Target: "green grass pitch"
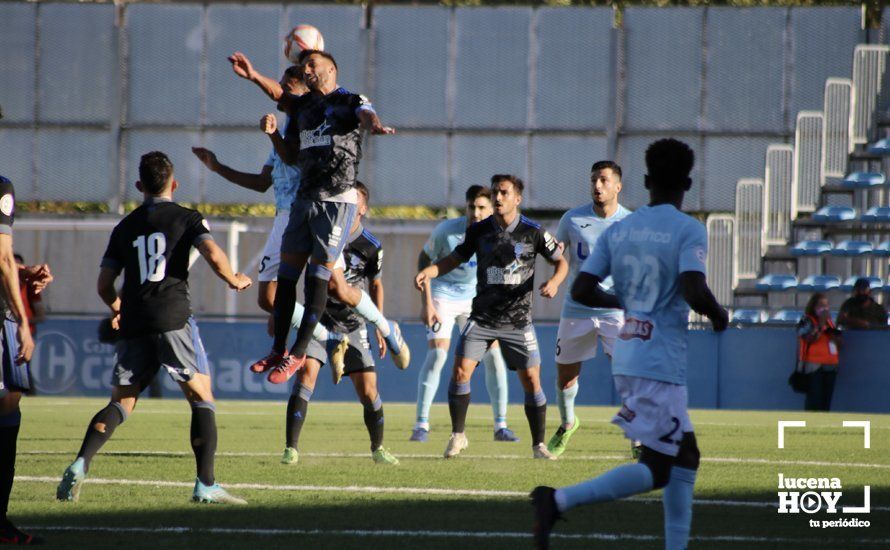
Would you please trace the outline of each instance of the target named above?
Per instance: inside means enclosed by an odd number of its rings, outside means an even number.
[[[467,431],[471,446],[459,457],[448,462],[441,458],[449,432],[447,406],[435,404],[429,444],[408,443],[414,405],[386,403],[386,445],[402,462],[396,467],[373,464],[359,403],[312,403],[304,426],[299,465],[281,466],[285,403],[226,401],[218,402],[219,446],[215,469],[219,482],[251,503],[245,507],[205,506],[189,502],[195,466],[188,440],[190,414],[185,400],[143,400],[94,461],[78,504],[55,502],[57,479],[76,453],[89,420],[106,399],[34,397],[22,400],[23,420],[10,517],[59,548],[237,548],[254,547],[353,548],[530,548],[531,509],[525,494],[537,484],[564,485],[584,480],[630,459],[629,446],[619,429],[608,423],[614,408],[578,407],[583,424],[559,462],[533,461],[523,408],[511,405],[509,419],[521,443],[492,442],[490,407],[480,404],[471,407]],[[692,411],[703,459],[697,483],[691,549],[873,548],[890,547],[890,416],[838,413]],[[557,527],[553,548],[661,549],[662,515],[659,491],[640,499],[584,507],[571,511]],[[842,505],[862,506],[864,485],[871,486],[870,514],[777,514],[778,473],[788,477],[839,478],[843,485]],[[870,521],[869,528],[812,528],[809,522],[845,518]],[[777,420],[806,420],[807,427],[786,430],[786,449],[777,449]],[[870,420],[871,449],[863,449],[863,429],[842,427],[843,420]],[[559,420],[554,405],[549,410],[548,437]]]

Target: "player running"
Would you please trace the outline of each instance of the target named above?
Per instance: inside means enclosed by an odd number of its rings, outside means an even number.
[[[623,322],[623,313],[620,309],[590,308],[577,302],[568,294],[564,300],[557,337],[556,353],[557,375],[557,403],[561,418],[561,424],[548,443],[548,450],[557,457],[563,454],[570,438],[579,428],[580,422],[574,413],[574,404],[579,388],[578,380],[582,363],[596,356],[598,340],[602,342],[604,354],[611,357],[615,339]],[[618,203],[618,197],[622,187],[620,165],[607,160],[593,163],[590,177],[592,202],[566,212],[560,220],[556,234],[556,240],[564,244],[570,271],[569,288],[576,279],[581,265],[593,249],[600,235],[612,224],[627,216],[631,212]],[[604,289],[611,289],[611,278],[605,278]]]
[[[191,406],[191,444],[196,458],[197,474],[192,498],[195,502],[245,504],[244,500],[231,495],[215,482],[214,459],[217,443],[215,408],[207,359],[191,309],[189,298],[188,271],[190,249],[194,246],[209,264],[212,270],[234,290],[245,290],[252,281],[242,273],[233,273],[227,257],[211,236],[207,222],[199,212],[178,205],[172,200],[179,183],[174,179],[173,165],[163,152],[151,152],[141,156],[137,186],[144,195],[144,203],[123,219],[114,229],[102,261],[97,286],[100,297],[111,310],[113,324],[119,329],[110,403],[92,418],[76,459],[65,471],[56,493],[58,501],[77,501],[93,457],[133,411],[142,390],[149,385],[161,367],[178,383]],[[119,297],[114,284],[122,270],[124,274],[123,288]]]
[[[468,320],[476,287],[476,262],[475,256],[452,271],[425,284],[422,293],[422,317],[427,328],[428,352],[418,377],[417,420],[409,441],[427,442],[430,428],[429,419],[430,407],[438,389],[441,371],[446,361],[453,327],[457,324],[461,332]],[[479,185],[473,185],[466,190],[466,215],[444,221],[436,226],[419,255],[418,266],[419,271],[452,253],[455,247],[463,240],[467,227],[488,217],[493,213],[490,189]],[[494,440],[513,442],[520,440],[507,426],[506,418],[508,399],[508,391],[506,367],[499,347],[495,341],[483,359],[485,367],[485,379],[494,414]]]
[[[547,548],[554,523],[564,512],[579,505],[616,500],[664,487],[665,547],[669,550],[685,550],[691,526],[693,489],[700,456],[687,408],[686,372],[689,307],[711,319],[714,331],[724,331],[729,318],[706,284],[707,233],[703,225],[680,211],[684,195],[690,188],[694,154],[686,144],[671,138],[653,142],[646,151],[647,176],[644,182],[650,194],[650,203],[607,229],[586,261],[572,289],[572,298],[590,307],[621,307],[625,312],[625,323],[615,343],[611,370],[623,405],[612,421],[623,429],[627,437],[643,442],[639,463],[623,465],[577,485],[556,489],[539,485],[531,493],[535,521],[533,530],[537,548]],[[607,294],[599,285],[611,274],[616,295]]]
[[[378,392],[376,374],[365,322],[347,306],[333,298],[329,298],[320,323],[329,331],[344,334],[344,346],[337,349],[335,353],[344,354],[345,372],[352,381],[359,399],[364,408],[364,421],[370,437],[372,458],[375,463],[395,465],[400,462],[383,447],[384,419],[382,401]],[[380,243],[361,223],[368,210],[369,190],[358,180],[355,185],[358,192],[357,215],[351,226],[341,262],[345,263],[345,278],[352,287],[370,291],[378,307],[382,307],[384,296],[382,277],[383,250]],[[319,371],[322,365],[328,361],[328,353],[324,345],[313,339],[308,346],[306,366],[298,374],[288,402],[286,422],[286,445],[281,461],[284,465],[298,463],[298,441]],[[341,374],[332,369],[335,384]],[[382,357],[385,343],[378,338]]]
[[[429,281],[450,272],[476,255],[477,261],[477,286],[469,321],[462,331],[457,347],[453,373],[449,391],[449,409],[452,421],[452,433],[444,454],[446,459],[456,456],[469,445],[465,432],[465,421],[470,402],[470,381],[474,370],[494,341],[498,341],[508,368],[517,372],[525,393],[525,410],[532,436],[533,457],[544,459],[555,459],[544,444],[546,417],[546,398],[540,384],[540,354],[531,315],[535,260],[539,254],[556,267],[553,276],[539,287],[541,295],[549,299],[555,296],[568,271],[568,265],[557,242],[540,225],[519,214],[524,184],[517,176],[499,174],[491,178],[494,212],[492,216],[467,228],[465,239],[453,252],[417,274],[415,284],[418,290],[423,290]]]

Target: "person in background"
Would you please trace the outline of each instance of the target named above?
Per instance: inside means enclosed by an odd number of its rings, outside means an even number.
[[[888,312],[885,307],[874,300],[871,295],[871,288],[869,280],[865,278],[859,278],[854,283],[852,296],[843,302],[836,320],[837,326],[843,329],[866,330],[873,330],[887,327]]]
[[[805,402],[805,411],[829,411],[838,368],[839,348],[841,344],[841,333],[835,326],[831,319],[829,304],[826,295],[822,293],[814,293],[808,301],[804,315],[797,327],[799,346],[799,370],[807,374],[808,384]]]
[[[40,286],[36,285],[37,280],[28,276],[36,269],[44,270],[49,275],[49,268],[45,264],[34,266],[26,266],[22,255],[15,252],[14,257],[19,269],[19,275],[21,281],[20,290],[25,311],[30,327],[32,338],[36,338],[36,325],[41,323],[45,320],[46,314],[46,309],[42,300],[41,291],[45,285],[41,284]]]

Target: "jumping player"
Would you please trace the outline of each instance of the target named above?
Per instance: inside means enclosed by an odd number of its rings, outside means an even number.
[[[590,307],[623,308],[626,321],[615,344],[612,365],[615,386],[622,398],[622,408],[611,421],[621,427],[628,438],[642,441],[639,463],[623,465],[577,485],[556,489],[540,485],[530,493],[535,510],[533,530],[537,548],[547,548],[554,523],[564,512],[579,505],[616,500],[664,487],[665,547],[669,550],[685,550],[691,526],[693,489],[700,456],[687,408],[686,366],[689,307],[711,319],[714,331],[724,331],[729,318],[706,284],[707,233],[702,224],[679,211],[685,193],[690,189],[694,154],[686,144],[671,138],[653,142],[646,151],[646,186],[650,194],[650,203],[607,229],[586,261],[572,289],[572,298]],[[599,285],[611,274],[616,295],[607,294]]]
[[[476,287],[476,261],[474,257],[449,273],[433,280],[424,286],[422,301],[423,305],[422,316],[427,329],[429,348],[423,365],[418,375],[417,420],[410,441],[427,442],[430,428],[429,419],[430,407],[438,389],[441,372],[447,358],[453,327],[457,324],[461,332],[468,320]],[[463,240],[467,227],[488,217],[493,213],[490,189],[479,185],[472,185],[466,192],[466,215],[444,221],[436,226],[419,255],[417,269],[421,270],[453,252],[454,248]],[[507,426],[506,418],[508,395],[506,366],[499,347],[495,342],[484,358],[486,387],[490,397],[494,415],[494,440],[513,442],[520,440]]]
[[[557,372],[557,403],[561,418],[561,424],[548,443],[548,450],[557,457],[563,454],[570,438],[579,428],[580,422],[574,413],[574,402],[579,389],[578,380],[582,363],[596,356],[597,342],[601,340],[604,353],[611,358],[615,338],[623,322],[623,314],[619,309],[590,308],[576,302],[569,294],[564,300],[557,337],[556,356]],[[593,163],[590,176],[592,202],[567,211],[560,220],[555,238],[564,245],[570,270],[569,289],[576,279],[581,266],[592,250],[601,234],[612,224],[627,216],[631,212],[619,204],[618,197],[622,187],[620,165],[608,160]],[[604,288],[611,289],[611,277],[604,280]]]
[[[217,440],[215,409],[207,360],[189,302],[188,267],[190,249],[194,246],[218,276],[232,289],[240,291],[251,286],[251,279],[240,273],[233,273],[227,257],[211,236],[207,222],[199,212],[179,206],[171,199],[178,186],[170,160],[162,152],[151,152],[141,157],[137,187],[144,195],[144,203],[123,219],[114,229],[102,261],[97,286],[100,297],[111,310],[113,323],[120,333],[116,346],[116,359],[112,377],[113,386],[110,403],[92,418],[75,461],[66,469],[57,490],[57,500],[77,501],[93,457],[134,410],[140,393],[152,380],[161,367],[178,383],[191,406],[191,442],[196,461],[197,477],[192,497],[196,502],[246,504],[244,500],[231,495],[214,481],[214,462]],[[124,274],[123,288],[119,297],[114,284],[122,270]]]
[[[498,341],[508,368],[516,371],[525,392],[525,410],[532,437],[533,457],[544,459],[555,459],[544,444],[546,417],[546,398],[540,384],[540,354],[531,315],[535,260],[539,254],[556,267],[553,276],[539,287],[541,295],[549,299],[555,296],[568,271],[568,265],[557,242],[538,224],[519,214],[518,207],[522,200],[524,185],[521,179],[512,175],[497,174],[490,179],[495,214],[467,228],[465,240],[450,254],[417,274],[415,284],[418,290],[423,290],[429,280],[446,274],[477,255],[477,288],[469,321],[462,332],[458,343],[449,394],[449,407],[452,423],[452,432],[444,454],[446,459],[456,456],[469,445],[465,432],[465,421],[470,402],[470,380],[476,366],[494,342]]]

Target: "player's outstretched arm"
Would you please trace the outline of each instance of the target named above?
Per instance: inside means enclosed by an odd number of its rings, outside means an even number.
[[[424,291],[425,286],[430,280],[446,274],[457,268],[463,262],[453,254],[441,258],[441,260],[421,270],[415,277],[415,286],[417,290]]]
[[[376,135],[391,135],[396,133],[395,128],[384,126],[381,122],[376,112],[370,109],[360,109],[358,115],[362,128]]]
[[[242,273],[234,273],[225,252],[211,239],[205,239],[199,244],[197,248],[199,252],[209,264],[214,273],[228,284],[231,289],[241,291],[251,286],[252,282],[251,279]]]
[[[17,324],[17,338],[19,346],[19,351],[15,361],[20,363],[29,361],[33,352],[34,346],[20,290],[19,269],[14,256],[12,234],[0,234],[0,277],[6,301]]]
[[[249,58],[241,52],[236,52],[227,58],[231,64],[235,74],[254,83],[268,96],[274,101],[279,101],[284,92],[279,82],[271,78],[264,76],[253,68]]]
[[[705,274],[698,271],[689,271],[680,273],[679,282],[681,292],[685,300],[694,311],[708,317],[711,321],[714,330],[718,332],[725,330],[728,324],[728,314],[724,308],[720,306],[718,302],[707,285]]]
[[[193,154],[211,171],[219,175],[229,181],[244,188],[256,191],[261,193],[267,191],[272,184],[272,166],[265,165],[260,174],[255,174],[247,173],[235,170],[230,167],[219,162],[214,152],[202,147],[192,147]]]
[[[602,281],[600,277],[584,271],[580,271],[571,289],[571,296],[573,300],[588,307],[601,308],[621,309],[622,307],[617,297],[604,291],[600,285]]]

